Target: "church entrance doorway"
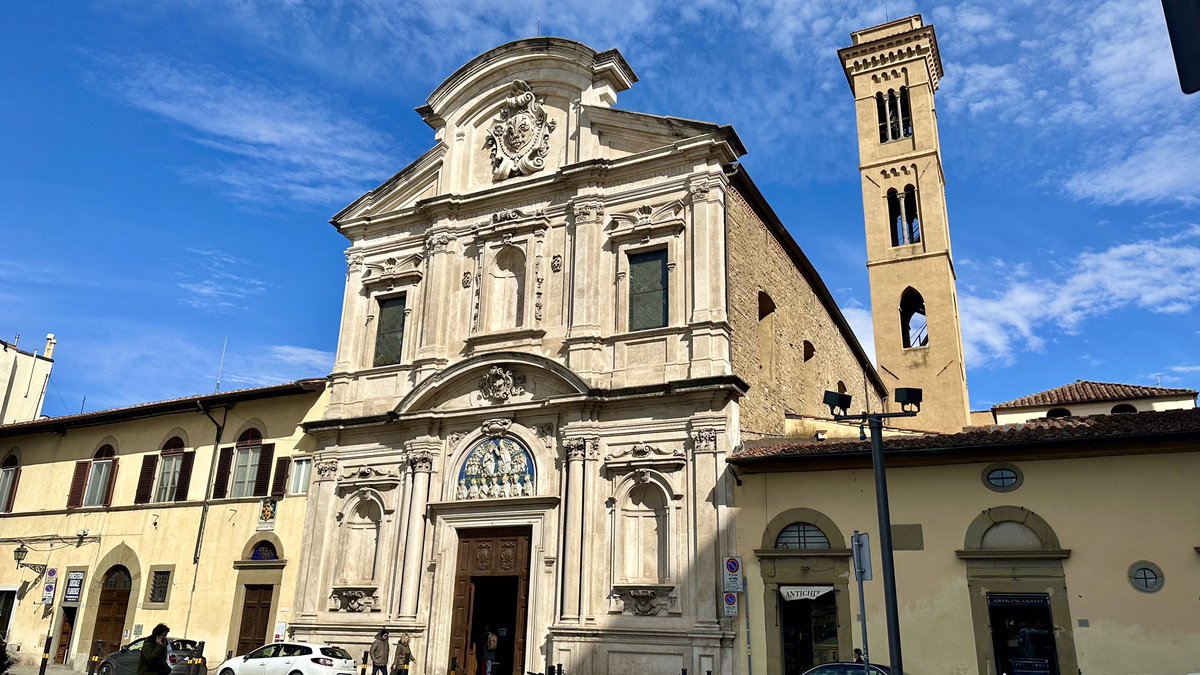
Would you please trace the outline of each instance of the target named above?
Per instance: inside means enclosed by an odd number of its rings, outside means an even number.
[[[994,653],[999,671],[1013,675],[1059,675],[1059,669],[1049,597],[1044,594],[989,594],[987,598]]]
[[[469,675],[523,675],[525,660],[525,639],[528,593],[531,528],[527,527],[460,529],[456,562],[449,666]]]

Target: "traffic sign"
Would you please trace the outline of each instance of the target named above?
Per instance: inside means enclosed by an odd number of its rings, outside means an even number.
[[[856,578],[862,581],[871,581],[873,577],[869,534],[856,532],[852,537],[852,544],[853,560],[855,568]]]
[[[723,616],[728,617],[738,617],[738,602],[737,593],[731,592],[725,592],[723,598]]]
[[[739,592],[744,591],[744,579],[742,571],[742,562],[740,557],[731,556],[723,558],[723,575],[724,579],[723,590],[726,592]]]

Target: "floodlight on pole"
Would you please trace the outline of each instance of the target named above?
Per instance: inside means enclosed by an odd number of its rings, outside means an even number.
[[[897,603],[891,523],[882,434],[883,420],[887,418],[916,416],[922,401],[922,390],[918,388],[896,388],[894,399],[902,410],[891,413],[866,413],[855,415],[846,414],[851,402],[851,396],[844,393],[825,391],[823,401],[830,409],[831,416],[838,421],[854,420],[867,422],[870,431],[872,464],[875,481],[881,562],[884,590],[890,665],[892,672],[903,673],[903,666]]]

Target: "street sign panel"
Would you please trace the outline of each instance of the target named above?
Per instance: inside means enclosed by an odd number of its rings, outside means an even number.
[[[873,577],[869,534],[856,532],[852,537],[852,545],[853,559],[855,568],[856,578],[862,581],[871,581]]]
[[[86,572],[81,570],[73,570],[67,572],[63,600],[63,606],[79,605],[79,604]]]
[[[740,557],[732,556],[723,558],[723,576],[724,580],[723,589],[726,592],[740,592],[744,590],[744,579],[742,571],[742,562]]]
[[[46,580],[43,585],[42,605],[53,605],[58,577],[56,568],[46,569],[45,578]]]
[[[738,617],[738,602],[737,593],[733,592],[725,592],[723,598],[723,616],[728,617]]]

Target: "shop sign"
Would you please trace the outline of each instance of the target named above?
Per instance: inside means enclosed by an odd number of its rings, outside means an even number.
[[[62,604],[65,606],[73,606],[79,604],[86,574],[83,570],[67,571]]]
[[[1048,596],[1042,595],[1000,595],[988,594],[988,606],[1012,606],[1041,607],[1048,606]]]
[[[744,581],[742,569],[742,561],[740,557],[725,557],[723,560],[723,575],[724,583],[723,590],[726,592],[739,592],[744,591]]]
[[[784,601],[805,600],[811,600],[834,590],[833,586],[781,586],[779,590]]]

